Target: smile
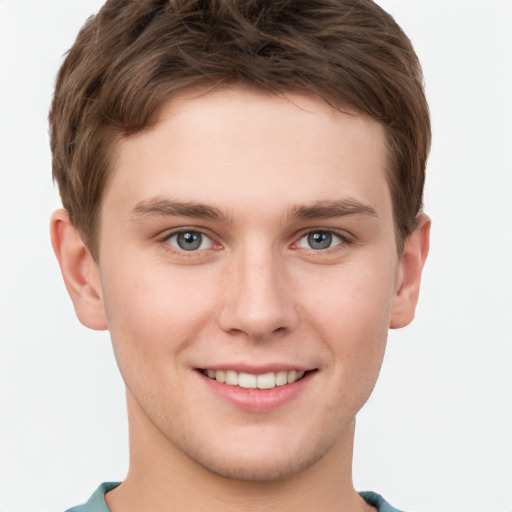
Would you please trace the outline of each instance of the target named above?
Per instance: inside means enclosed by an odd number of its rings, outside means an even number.
[[[213,380],[231,386],[249,389],[270,389],[288,384],[291,384],[303,378],[307,372],[294,370],[290,371],[285,370],[257,375],[243,372],[238,372],[231,370],[219,370],[209,369],[207,370],[201,370],[203,374]]]

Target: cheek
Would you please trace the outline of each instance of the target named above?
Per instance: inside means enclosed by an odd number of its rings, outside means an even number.
[[[128,268],[115,270],[109,273],[108,280],[102,283],[104,293],[105,307],[109,323],[114,329],[121,325],[134,334],[144,338],[146,333],[157,332],[163,335],[171,335],[179,337],[186,334],[186,330],[193,327],[200,317],[200,311],[208,306],[211,293],[207,285],[209,281],[186,271],[181,272],[159,263],[143,262],[132,271]]]
[[[200,280],[191,280],[175,272],[171,275],[162,265],[146,265],[144,267],[151,270],[145,272],[137,271],[131,272],[126,269],[119,269],[115,272],[110,272],[107,279],[102,282],[106,315],[118,364],[123,374],[130,373],[146,373],[150,367],[155,377],[163,372],[179,371],[180,355],[193,341],[197,334],[201,330],[211,308],[211,292],[206,285],[198,289]]]
[[[362,397],[370,392],[378,375],[382,361],[386,344],[394,295],[396,263],[391,260],[387,262],[382,260],[373,265],[365,264],[347,266],[316,289],[324,288],[328,292],[311,294],[309,316],[310,325],[319,335],[332,360],[331,371],[335,372],[340,385],[340,393],[346,394],[348,389],[359,390]]]
[[[322,319],[322,324],[340,334],[353,332],[354,336],[348,336],[344,339],[371,342],[372,339],[378,339],[380,334],[388,330],[395,290],[396,263],[390,258],[390,262],[382,258],[371,261],[354,261],[349,264],[326,273],[322,276],[316,275],[311,275],[309,290],[309,304],[312,318]]]

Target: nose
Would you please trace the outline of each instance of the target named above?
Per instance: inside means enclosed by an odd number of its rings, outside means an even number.
[[[290,276],[283,261],[270,251],[246,251],[227,265],[223,277],[221,299],[219,314],[219,324],[223,330],[233,335],[244,336],[256,341],[263,341],[276,336],[291,332],[295,329],[298,319],[297,308],[294,302]]]

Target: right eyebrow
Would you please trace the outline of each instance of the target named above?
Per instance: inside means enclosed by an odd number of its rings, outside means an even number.
[[[208,219],[218,221],[227,221],[226,216],[216,207],[202,203],[175,201],[160,197],[155,197],[150,199],[139,202],[131,211],[132,217],[136,220],[146,217],[157,216],[180,216],[201,219]]]

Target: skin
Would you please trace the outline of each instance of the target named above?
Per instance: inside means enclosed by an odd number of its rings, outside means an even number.
[[[112,512],[138,510],[332,510],[355,511],[372,510],[353,489],[351,471],[355,416],[372,391],[380,369],[389,328],[407,325],[414,316],[423,264],[428,251],[429,220],[421,215],[418,229],[407,238],[403,254],[397,255],[391,199],[385,178],[386,152],[383,126],[363,114],[337,112],[316,97],[294,94],[277,97],[239,87],[200,94],[192,90],[177,96],[164,105],[157,125],[119,143],[112,177],[102,203],[98,262],[93,261],[62,209],[52,218],[52,241],[79,318],[87,327],[110,330],[117,361],[126,384],[130,431],[130,470],[124,483],[106,496]],[[310,371],[297,394],[271,410],[245,410],[213,391],[207,378],[197,369],[260,369],[286,365]],[[198,250],[186,251],[178,245],[178,230],[202,234],[203,242]],[[332,236],[330,247],[311,246],[311,234]]]

